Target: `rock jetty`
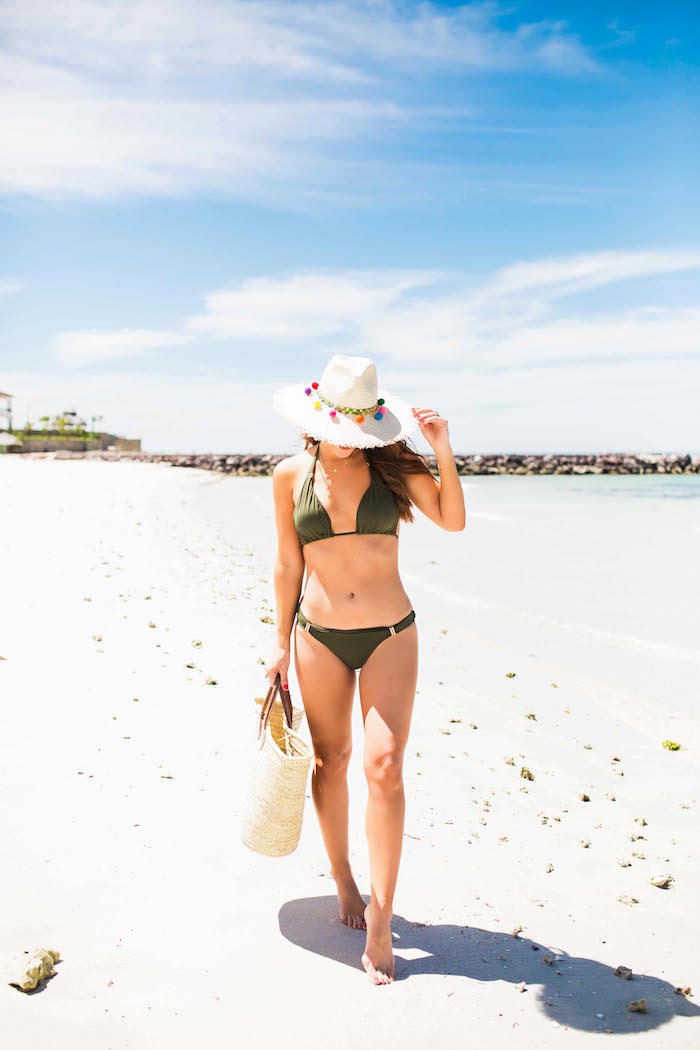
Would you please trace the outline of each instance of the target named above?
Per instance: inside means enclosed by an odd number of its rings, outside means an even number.
[[[700,474],[700,454],[662,453],[618,453],[576,454],[551,453],[534,455],[524,454],[492,454],[454,455],[460,475],[514,474],[518,475],[541,474]],[[137,462],[163,462],[179,467],[197,468],[241,476],[269,476],[275,465],[290,454],[220,454],[208,453],[174,454],[139,451],[111,450],[89,451],[63,451],[23,453],[32,458],[49,458],[62,459],[81,458]],[[425,459],[436,474],[437,464],[435,455],[426,455]]]

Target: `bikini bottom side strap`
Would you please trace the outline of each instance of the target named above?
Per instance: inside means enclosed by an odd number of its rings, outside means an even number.
[[[396,623],[388,627],[391,635],[395,634],[407,627],[415,621],[415,610],[412,609],[406,616]]]

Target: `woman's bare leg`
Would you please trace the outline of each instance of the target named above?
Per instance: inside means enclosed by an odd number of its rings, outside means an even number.
[[[365,905],[351,871],[349,860],[348,821],[349,801],[347,781],[347,770],[352,748],[351,717],[357,674],[314,637],[295,625],[295,666],[313,744],[315,759],[312,775],[312,794],[325,846],[338,893],[340,918],[343,923],[354,928],[366,929]]]
[[[417,679],[418,659],[417,629],[414,623],[401,632],[388,638],[380,644],[360,671],[359,686],[365,736],[363,763],[369,790],[366,818],[366,827],[370,864],[371,899],[366,911],[367,941],[362,961],[371,981],[376,984],[390,983],[395,977],[390,924],[403,841],[405,798],[403,782],[403,758],[409,732]]]

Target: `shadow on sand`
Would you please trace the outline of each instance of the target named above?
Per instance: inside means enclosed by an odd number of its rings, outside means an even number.
[[[653,976],[635,974],[629,981],[614,976],[614,968],[593,959],[571,956],[558,946],[540,944],[520,936],[476,928],[446,924],[428,925],[412,922],[396,913],[392,920],[397,982],[425,974],[456,975],[480,981],[500,981],[515,985],[526,982],[526,995],[533,995],[550,1020],[585,1031],[598,1032],[609,1028],[615,1033],[634,1033],[658,1028],[675,1016],[700,1017],[700,1007],[674,991],[674,985]],[[338,919],[336,895],[291,900],[279,910],[280,932],[294,945],[364,972],[360,958],[365,942],[365,931],[345,927]],[[627,1008],[631,1000],[647,999],[648,1013],[628,1013]],[[545,954],[560,957],[549,966],[544,960]],[[634,968],[634,960],[623,959],[619,961]]]

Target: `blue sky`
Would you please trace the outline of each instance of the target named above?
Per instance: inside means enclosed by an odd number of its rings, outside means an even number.
[[[17,422],[73,407],[116,433],[141,436],[146,449],[184,451],[289,451],[295,436],[270,407],[275,387],[318,378],[332,352],[372,356],[384,388],[447,415],[455,451],[700,450],[697,421],[700,402],[699,6],[692,3],[442,3],[168,0],[132,2],[6,0],[0,11],[3,115],[0,174],[0,389],[14,393]]]

